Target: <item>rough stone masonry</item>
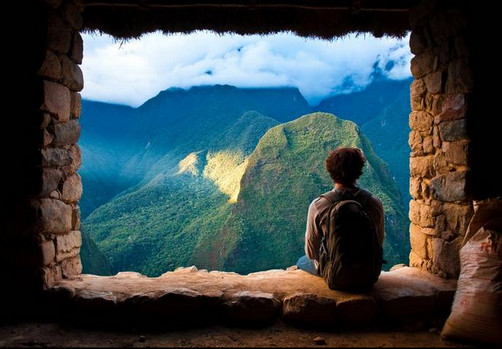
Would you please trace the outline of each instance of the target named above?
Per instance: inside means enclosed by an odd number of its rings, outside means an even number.
[[[421,268],[445,278],[456,278],[459,274],[459,262],[458,251],[473,212],[472,203],[467,194],[467,182],[466,178],[469,168],[467,155],[470,142],[468,135],[466,118],[469,108],[469,97],[473,90],[473,80],[468,62],[468,45],[466,37],[466,23],[465,14],[455,7],[441,8],[439,2],[425,1],[411,12],[410,19],[412,30],[410,38],[410,51],[415,55],[411,62],[411,71],[415,79],[411,86],[411,104],[409,144],[411,148],[410,161],[410,193],[412,197],[409,210],[411,251],[410,256],[410,266]]]

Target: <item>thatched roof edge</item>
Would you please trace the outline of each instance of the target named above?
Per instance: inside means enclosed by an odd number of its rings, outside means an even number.
[[[250,6],[247,1],[227,2],[227,6],[207,0],[195,2],[191,0],[179,1],[166,0],[148,1],[148,5],[138,6],[137,1],[123,0],[114,4],[110,1],[84,0],[83,31],[100,31],[121,39],[135,38],[149,32],[160,30],[166,33],[187,33],[198,30],[209,30],[221,33],[229,32],[240,34],[264,34],[289,31],[301,36],[328,39],[340,37],[352,32],[371,33],[377,37],[382,36],[404,37],[409,29],[409,18],[408,9],[404,6],[396,7],[396,1],[374,0],[365,2],[366,6],[355,9],[347,4],[353,1],[336,1],[316,0],[310,1],[274,0],[275,6],[268,1],[263,7],[256,3],[264,0],[255,0]],[[410,4],[411,0],[401,1],[401,3]],[[382,3],[387,3],[389,8],[382,7]]]

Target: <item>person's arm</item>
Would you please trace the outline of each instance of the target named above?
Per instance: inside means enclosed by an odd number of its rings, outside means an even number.
[[[308,210],[307,221],[305,236],[305,252],[307,257],[316,261],[318,260],[319,256],[319,249],[321,241],[321,235],[318,228],[318,221],[317,223],[318,215],[318,211],[313,201],[310,205]]]

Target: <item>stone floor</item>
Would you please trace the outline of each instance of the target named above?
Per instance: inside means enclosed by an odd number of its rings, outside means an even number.
[[[21,322],[4,324],[0,323],[0,348],[101,348],[158,347],[164,348],[199,347],[241,347],[245,348],[256,347],[304,347],[348,347],[367,348],[396,347],[401,348],[408,347],[423,348],[474,347],[466,344],[442,340],[439,335],[439,329],[432,326],[419,325],[384,328],[380,327],[348,330],[323,330],[295,327],[278,320],[275,324],[261,328],[254,329],[216,325],[211,325],[187,329],[170,331],[149,331],[133,329],[109,330],[95,329],[55,322]]]

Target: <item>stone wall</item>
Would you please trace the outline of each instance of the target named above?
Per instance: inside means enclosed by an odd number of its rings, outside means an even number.
[[[411,11],[410,20],[412,30],[410,41],[411,52],[415,55],[411,62],[411,71],[415,79],[411,86],[411,113],[409,119],[411,129],[409,144],[411,148],[410,163],[410,193],[412,197],[409,214],[410,220],[410,239],[411,243],[410,266],[419,267],[446,278],[457,277],[459,273],[459,262],[458,251],[473,211],[468,189],[469,165],[468,153],[470,145],[468,126],[469,103],[473,90],[474,83],[469,58],[469,44],[466,33],[468,24],[465,12],[454,1],[430,1],[426,0]]]
[[[81,102],[80,92],[83,87],[83,75],[79,66],[82,62],[83,54],[83,40],[78,31],[82,24],[81,5],[73,1],[47,1],[49,7],[46,40],[45,56],[37,73],[43,80],[43,98],[39,109],[43,116],[42,128],[44,135],[41,148],[42,189],[37,200],[32,201],[33,207],[37,212],[37,232],[43,256],[43,273],[45,285],[49,287],[62,278],[80,274],[82,269],[79,253],[81,244],[80,219],[78,204],[82,193],[82,185],[81,178],[77,171],[81,163],[81,153],[77,143],[80,136],[80,126],[79,122]]]
[[[82,25],[82,8],[80,0],[39,0],[34,3],[34,10],[26,11],[27,32],[17,56],[26,58],[21,65],[23,88],[21,92],[23,103],[18,103],[12,117],[5,118],[12,124],[3,129],[15,133],[17,143],[2,147],[4,164],[11,165],[3,168],[4,188],[0,224],[0,271],[6,281],[1,291],[17,293],[49,288],[64,278],[81,274],[82,269],[79,254],[81,244],[80,223],[78,204],[82,191],[81,179],[77,171],[81,164],[81,153],[77,144],[80,134],[80,92],[83,87],[83,77],[79,65],[82,61],[83,43],[79,31]],[[474,79],[469,60],[473,51],[468,41],[465,15],[457,1],[425,0],[411,11],[410,22],[412,29],[410,45],[414,57],[411,64],[411,70],[415,79],[411,87],[410,138],[410,191],[413,199],[410,204],[410,238],[411,242],[410,265],[447,278],[456,277],[459,272],[458,249],[472,213],[469,183],[469,176],[473,168],[469,155],[472,151],[469,122],[472,108]],[[488,143],[478,141],[476,154],[481,153]],[[491,194],[490,182],[477,191]],[[478,171],[477,184],[483,183],[483,171]],[[485,104],[478,94],[476,109]],[[485,124],[478,123],[479,129],[486,129]],[[477,114],[475,120],[481,120]]]
[[[77,144],[80,136],[79,122],[81,99],[79,92],[83,87],[83,75],[80,66],[83,56],[83,42],[78,30],[82,24],[81,12],[82,8],[77,0],[39,0],[24,5],[33,7],[27,11],[25,36],[22,43],[23,51],[16,52],[23,62],[21,80],[23,84],[22,89],[15,92],[23,98],[10,113],[14,115],[7,120],[12,124],[2,130],[15,133],[15,140],[8,146],[5,163],[10,165],[9,170],[4,171],[4,184],[2,212],[0,242],[0,267],[5,283],[2,292],[20,295],[50,287],[65,277],[80,274],[82,269],[79,253],[81,244],[79,208],[78,204],[82,191],[81,179],[77,171],[81,164],[81,152]]]

